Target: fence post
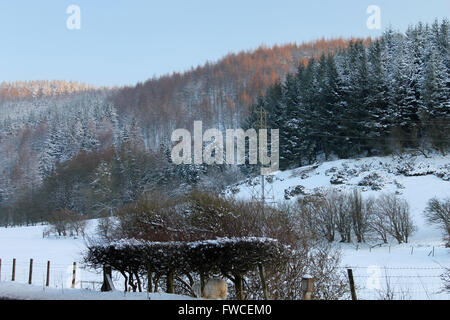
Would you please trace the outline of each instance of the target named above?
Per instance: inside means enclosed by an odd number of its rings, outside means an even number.
[[[15,277],[16,265],[16,258],[13,258],[12,273],[12,281],[15,281]]]
[[[32,283],[32,275],[33,263],[33,259],[30,259],[29,273],[29,277],[28,284],[31,285]]]
[[[352,269],[347,269],[349,280],[350,287],[351,291],[352,300],[357,300],[356,290],[355,287],[353,275]]]
[[[46,287],[49,287],[50,271],[50,261],[48,261],[47,264],[47,268],[46,283]]]
[[[302,279],[302,285],[301,283],[303,294],[303,300],[312,300],[312,295],[314,288],[314,278],[313,278],[309,276],[304,276]]]
[[[72,282],[72,286],[70,287],[75,288],[76,278],[76,262],[74,262],[73,265],[73,273]]]

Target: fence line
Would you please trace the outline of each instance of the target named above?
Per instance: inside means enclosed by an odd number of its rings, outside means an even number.
[[[44,262],[37,262],[33,259],[29,259],[28,262],[17,260],[19,259],[13,258],[10,262],[0,258],[0,282],[5,281],[15,281],[32,285],[34,280],[40,279],[40,275],[43,275],[43,283],[47,288],[51,284],[50,280],[52,277],[54,285],[59,279],[61,286],[64,286],[64,277],[66,281],[69,279],[69,268],[70,270],[70,279],[71,287],[74,288],[76,284],[80,284],[81,280],[77,270],[84,270],[86,269],[77,267],[76,261],[71,264],[52,264],[51,261]]]
[[[439,299],[448,300],[450,296],[450,292],[444,290],[444,282],[441,276],[449,269],[444,266],[436,267],[415,267],[411,266],[399,267],[383,267],[373,268],[377,266],[372,265],[371,267],[361,266],[344,267],[347,269],[354,269],[354,276],[358,298],[365,299]],[[363,271],[367,270],[367,274]]]
[[[442,294],[444,283],[441,275],[449,269],[445,266],[425,267],[403,266],[397,267],[379,266],[376,276],[363,272],[373,270],[373,266],[340,266],[339,269],[351,269],[355,288],[358,299],[380,299],[386,291],[398,297],[408,297],[422,299],[449,299],[449,293]],[[98,290],[102,280],[102,274],[89,269],[77,267],[77,264],[71,263],[64,264],[58,263],[29,261],[14,259],[5,260],[0,258],[0,281],[13,279],[21,283],[41,284],[48,287],[74,287],[93,290]],[[379,284],[379,289],[372,288],[367,284],[375,279]],[[121,284],[121,275],[115,272],[113,278]]]

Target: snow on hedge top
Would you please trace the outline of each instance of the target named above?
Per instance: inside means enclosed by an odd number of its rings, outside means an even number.
[[[278,243],[278,240],[270,238],[264,237],[233,237],[231,238],[220,238],[209,240],[203,240],[188,242],[189,247],[194,248],[204,245],[209,245],[222,246],[227,244],[240,242],[243,243],[271,243],[275,244]],[[130,239],[121,239],[113,241],[109,243],[104,243],[100,246],[105,247],[113,247],[118,250],[131,247],[146,246],[148,247],[153,246],[164,246],[185,245],[187,242],[178,242],[174,241],[170,242],[161,242],[149,241],[132,238]]]

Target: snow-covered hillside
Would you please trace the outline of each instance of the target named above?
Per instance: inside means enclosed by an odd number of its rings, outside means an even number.
[[[450,294],[440,292],[443,284],[440,276],[444,271],[444,267],[450,267],[450,249],[445,248],[440,231],[424,222],[423,211],[428,200],[433,197],[443,198],[450,197],[450,156],[435,155],[429,159],[422,156],[410,157],[376,157],[352,160],[338,160],[278,173],[271,178],[267,177],[266,189],[269,202],[294,201],[298,195],[315,193],[326,188],[336,188],[340,190],[350,190],[358,187],[364,196],[376,196],[384,192],[395,192],[408,201],[414,221],[418,228],[408,244],[397,245],[393,240],[390,244],[372,247],[378,243],[358,244],[334,244],[342,249],[343,255],[341,266],[344,272],[347,266],[351,266],[355,275],[359,297],[377,299],[383,293],[388,280],[395,293],[394,298],[417,299],[450,299]],[[0,257],[2,263],[0,283],[11,280],[12,259],[17,258],[17,267],[16,282],[26,284],[28,280],[28,266],[30,258],[34,258],[33,284],[42,287],[45,282],[46,262],[51,261],[50,287],[60,290],[70,287],[73,261],[81,267],[82,253],[85,248],[84,239],[41,237],[45,226],[0,228]],[[260,187],[258,178],[231,186],[229,193],[233,193],[240,198],[259,197]],[[94,271],[81,268],[77,270],[77,288],[99,288],[102,276]],[[123,280],[116,274],[114,280],[118,290],[123,286]],[[96,220],[92,220],[87,230],[92,233],[95,229]],[[7,287],[11,291],[11,285],[3,284],[3,288]]]
[[[379,242],[363,244],[334,244],[342,249],[343,255],[342,267],[351,266],[355,275],[355,279],[363,298],[378,298],[385,290],[387,278],[394,289],[396,298],[429,299],[450,299],[450,293],[440,293],[442,286],[440,276],[444,271],[444,267],[450,268],[450,249],[446,248],[442,239],[441,231],[425,222],[423,212],[429,199],[436,197],[441,198],[450,198],[450,156],[435,155],[427,157],[420,155],[413,156],[409,155],[386,157],[372,157],[359,159],[331,161],[277,173],[273,176],[265,178],[265,195],[267,202],[274,204],[285,201],[293,201],[300,196],[316,194],[329,188],[333,188],[344,192],[358,188],[364,197],[376,197],[383,193],[393,192],[407,200],[417,230],[408,243],[400,245],[393,241],[386,245],[376,246]],[[227,193],[242,199],[261,199],[261,177],[244,181],[230,187]],[[382,290],[373,289],[378,279]]]
[[[414,219],[419,228],[412,241],[440,241],[441,237],[438,231],[433,227],[425,224],[423,214],[422,214],[428,200],[434,197],[442,198],[450,197],[450,156],[435,155],[429,157],[408,155],[388,157],[373,157],[351,160],[336,160],[276,173],[272,176],[266,176],[265,187],[265,196],[268,203],[279,203],[285,201],[294,201],[298,196],[318,194],[330,188],[345,191],[349,191],[357,188],[362,191],[363,197],[376,196],[382,193],[395,193],[404,198],[408,201]],[[241,199],[261,199],[261,178],[257,177],[231,186],[227,193]]]

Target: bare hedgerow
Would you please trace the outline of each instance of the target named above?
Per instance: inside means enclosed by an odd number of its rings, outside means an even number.
[[[349,297],[348,284],[344,270],[339,267],[340,263],[341,255],[340,251],[327,242],[304,242],[298,245],[291,255],[288,263],[283,267],[268,274],[268,284],[271,295],[270,299],[287,300],[301,300],[303,296],[301,281],[304,276],[308,275],[314,277],[314,286],[313,299],[318,300],[334,300],[345,299]]]
[[[60,210],[54,211],[51,215],[47,217],[47,221],[50,226],[44,230],[44,236],[53,233],[59,236],[68,236],[66,235],[75,236],[85,236],[85,230],[87,225],[87,221],[85,217],[81,214],[68,209],[64,209]]]

